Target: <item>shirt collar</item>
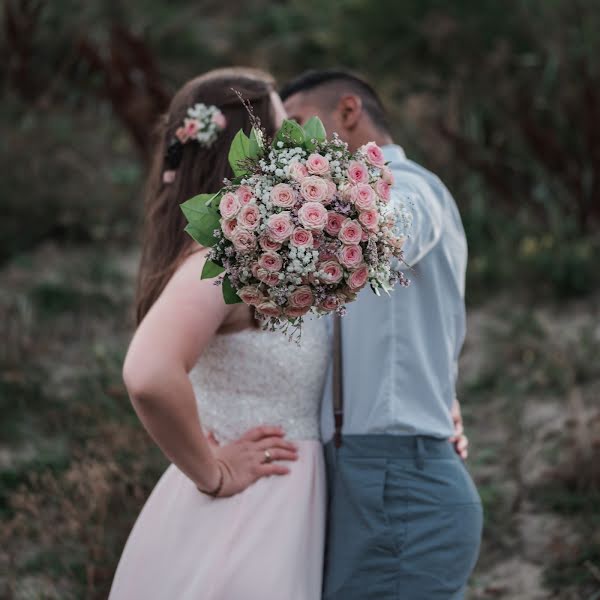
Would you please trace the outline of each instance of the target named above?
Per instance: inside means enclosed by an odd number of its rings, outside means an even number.
[[[386,162],[394,162],[406,160],[406,155],[402,147],[396,144],[388,144],[382,146],[383,154]]]

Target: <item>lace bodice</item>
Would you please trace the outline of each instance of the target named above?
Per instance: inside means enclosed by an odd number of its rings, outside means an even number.
[[[306,320],[302,328],[302,338],[300,346],[279,332],[270,332],[254,329],[215,336],[189,374],[197,399],[200,416],[205,430],[213,432],[219,442],[228,442],[238,438],[247,430],[258,425],[282,426],[289,440],[319,439],[319,410],[322,391],[331,352],[325,319]]]

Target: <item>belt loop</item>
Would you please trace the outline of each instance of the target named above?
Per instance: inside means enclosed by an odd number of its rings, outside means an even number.
[[[416,436],[416,449],[415,464],[419,470],[423,470],[424,468],[425,451],[423,439],[421,436]]]

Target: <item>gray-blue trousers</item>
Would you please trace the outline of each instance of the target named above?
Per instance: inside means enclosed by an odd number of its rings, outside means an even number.
[[[483,518],[481,503],[475,486],[462,461],[456,454],[451,444],[445,440],[419,436],[366,435],[362,436],[344,436],[341,448],[337,449],[330,442],[325,448],[330,492],[323,600],[459,600],[463,598],[467,582],[478,558]]]

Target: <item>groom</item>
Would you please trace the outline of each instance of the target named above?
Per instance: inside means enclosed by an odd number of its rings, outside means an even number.
[[[337,132],[352,151],[372,140],[381,146],[394,176],[393,194],[409,200],[414,222],[405,246],[406,275],[412,280],[411,286],[380,297],[366,292],[350,305],[341,325],[342,345],[344,417],[340,448],[331,440],[334,428],[330,389],[322,412],[324,437],[330,485],[329,525],[323,599],[328,600],[455,600],[463,598],[468,578],[478,557],[483,513],[477,491],[459,455],[465,447],[453,448],[453,408],[458,359],[465,333],[464,285],[467,256],[466,240],[458,210],[450,193],[436,176],[407,158],[401,147],[393,143],[383,105],[373,88],[351,72],[333,71],[309,71],[286,85],[280,93],[289,117],[302,123],[315,114],[321,118],[328,133]]]

